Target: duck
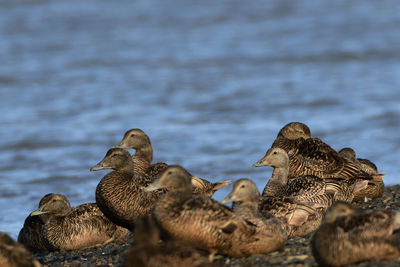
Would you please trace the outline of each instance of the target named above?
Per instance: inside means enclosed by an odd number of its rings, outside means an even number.
[[[125,133],[121,141],[113,148],[135,149],[135,153],[131,156],[134,163],[134,172],[139,173],[146,174],[154,180],[158,178],[163,171],[169,166],[163,162],[152,163],[153,157],[153,148],[149,136],[142,130],[138,128],[134,128],[125,132]],[[192,175],[192,182],[194,186],[195,193],[203,194],[211,198],[215,192],[219,189],[223,188],[231,184],[231,180],[224,180],[216,182],[210,182],[204,179]]]
[[[267,166],[272,166],[274,169],[272,175],[264,189],[262,195],[265,196],[282,196],[291,197],[297,200],[305,202],[311,202],[323,204],[327,207],[331,205],[335,201],[341,200],[344,201],[351,202],[354,196],[354,192],[357,192],[367,187],[368,181],[365,180],[350,186],[347,180],[338,178],[327,178],[323,179],[313,175],[304,175],[288,178],[290,161],[288,153],[283,149],[276,147],[269,149],[264,157],[253,165],[254,167]]]
[[[345,158],[341,157],[339,153],[320,139],[311,136],[311,132],[309,128],[306,124],[299,122],[291,122],[284,126],[279,132],[271,147],[272,148],[279,148],[283,149],[288,153],[290,160],[289,176],[294,177],[301,175],[314,175],[321,178],[332,178],[339,177],[351,180],[357,179],[360,180],[373,180],[376,175],[371,175],[361,169],[351,161]]]
[[[26,246],[28,249],[34,247],[33,252],[42,251],[75,250],[95,246],[102,245],[114,240],[125,240],[130,232],[119,227],[106,218],[95,203],[86,203],[72,208],[65,195],[60,194],[48,193],[39,201],[39,209],[31,213],[27,218],[36,217],[35,224],[29,224],[29,220],[26,220],[24,225],[19,234],[18,241]]]
[[[353,162],[363,170],[368,173],[377,177],[377,175],[381,175],[381,179],[374,179],[374,182],[370,182],[367,187],[354,196],[354,202],[365,201],[371,200],[377,198],[382,197],[384,190],[384,184],[383,180],[384,176],[384,173],[378,171],[378,169],[376,165],[368,159],[356,158],[356,154],[354,150],[350,147],[346,147],[341,149],[338,153],[343,157]]]
[[[156,202],[152,212],[152,216],[165,233],[172,238],[209,252],[212,259],[216,254],[226,255],[232,257],[239,258],[249,256],[246,250],[242,251],[238,248],[240,244],[235,244],[233,240],[237,240],[239,235],[243,235],[242,241],[248,236],[247,242],[252,242],[257,238],[254,234],[256,230],[256,226],[250,222],[234,214],[232,210],[215,200],[203,195],[193,194],[192,190],[191,175],[182,166],[176,165],[170,165],[159,178],[149,185],[146,189],[148,191],[158,190],[161,188],[167,188],[168,192]]]
[[[241,178],[234,182],[232,191],[220,202],[223,204],[233,202],[233,211],[235,214],[256,225],[256,230],[255,235],[258,237],[255,242],[249,242],[246,240],[237,240],[238,243],[242,241],[242,246],[239,248],[248,250],[247,254],[251,255],[256,254],[265,254],[282,249],[288,237],[288,232],[286,224],[273,216],[265,217],[260,213],[258,208],[259,200],[261,196],[255,184],[249,178]]]
[[[316,231],[311,240],[312,252],[316,260],[320,266],[340,266],[367,261],[393,260],[399,257],[400,253],[398,245],[400,224],[400,211],[378,210],[364,210],[354,208],[351,204],[343,202],[336,202],[327,211],[320,226]]]
[[[135,241],[131,248],[125,253],[123,267],[134,267],[138,266],[149,267],[158,267],[162,266],[171,267],[185,267],[189,266],[196,267],[208,267],[215,266],[214,263],[209,262],[207,258],[207,253],[187,244],[181,242],[177,240],[173,240],[162,236],[161,228],[159,227],[151,216],[138,218],[135,222],[134,233]]]
[[[0,266],[5,267],[18,267],[22,266],[27,267],[40,267],[41,265],[27,249],[21,244],[12,239],[8,234],[4,232],[0,232]]]
[[[120,148],[110,148],[107,152],[103,159],[89,170],[94,171],[105,169],[110,169],[114,170],[104,176],[96,187],[96,202],[101,211],[114,223],[130,230],[134,227],[134,222],[137,218],[149,215],[154,204],[166,191],[164,189],[151,192],[144,191],[144,188],[150,184],[152,180],[148,175],[134,172],[134,163],[129,152]]]

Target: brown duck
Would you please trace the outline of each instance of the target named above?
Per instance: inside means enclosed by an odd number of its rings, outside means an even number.
[[[236,181],[231,192],[227,196],[221,203],[225,204],[233,201],[233,210],[235,214],[256,225],[256,231],[254,235],[258,238],[253,242],[249,242],[247,237],[243,240],[238,240],[234,243],[242,243],[242,245],[237,247],[243,250],[247,250],[247,254],[251,255],[254,254],[266,254],[278,250],[282,248],[288,236],[287,226],[280,220],[272,216],[269,218],[263,217],[259,211],[258,206],[260,198],[261,197],[255,184],[250,179],[244,178]],[[234,249],[237,246],[233,246]]]
[[[124,260],[124,267],[135,267],[139,266],[146,267],[186,267],[215,266],[208,261],[205,253],[187,244],[182,243],[176,240],[161,239],[161,230],[150,216],[146,217],[142,217],[135,222],[134,233],[135,241],[133,245],[126,253]]]
[[[328,207],[335,201],[340,200],[348,202],[352,201],[355,192],[365,188],[368,182],[366,181],[358,182],[353,185],[349,186],[348,180],[337,178],[328,178],[322,179],[312,175],[305,175],[296,177],[288,178],[289,172],[289,157],[285,150],[278,148],[270,148],[262,159],[253,165],[254,167],[265,166],[265,165],[274,167],[273,173],[263,191],[263,196],[287,197],[291,197],[299,201],[319,203]]]
[[[135,149],[135,153],[132,157],[134,164],[134,170],[136,173],[140,173],[148,175],[153,180],[159,177],[159,176],[168,166],[167,164],[162,162],[152,163],[153,157],[153,148],[150,139],[147,134],[140,129],[135,128],[129,130],[125,133],[123,138],[119,144],[114,147],[120,148],[131,149]],[[195,193],[200,193],[210,197],[219,189],[228,186],[231,182],[230,180],[226,180],[213,183],[195,176],[192,176],[192,182],[194,186]]]
[[[288,153],[290,160],[289,177],[295,177],[303,175],[314,175],[321,178],[334,178],[339,177],[351,180],[357,179],[372,180],[374,177],[364,171],[351,161],[340,156],[338,152],[337,152],[328,145],[319,139],[311,137],[310,129],[305,124],[298,122],[291,122],[281,129],[271,147],[272,148],[281,148]]]
[[[89,170],[94,171],[104,169],[113,169],[113,171],[104,176],[96,188],[96,202],[100,209],[112,222],[125,228],[132,229],[135,220],[140,217],[149,215],[154,204],[159,197],[166,192],[163,190],[157,190],[150,193],[142,190],[153,181],[150,177],[144,174],[134,172],[134,164],[129,153],[125,150],[120,148],[111,148],[106,154],[102,161]]]
[[[249,256],[246,252],[232,247],[241,244],[233,244],[234,240],[238,240],[238,235],[248,236],[248,242],[253,242],[254,234],[256,229],[255,225],[234,214],[232,210],[216,201],[202,195],[193,195],[192,190],[191,175],[186,170],[179,166],[171,165],[163,173],[160,178],[147,187],[146,190],[152,191],[161,188],[167,188],[168,192],[155,204],[153,211],[153,216],[162,229],[172,238],[210,252],[211,255],[220,254],[224,254],[233,257],[244,257]]]
[[[340,150],[339,153],[341,156],[351,161],[358,166],[363,170],[368,173],[372,175],[381,175],[381,179],[373,179],[376,181],[368,183],[368,186],[355,195],[353,201],[357,202],[360,201],[374,199],[383,196],[384,187],[383,176],[384,178],[384,173],[378,171],[377,167],[374,163],[367,159],[356,158],[356,152],[351,148],[347,147]]]
[[[267,165],[274,168],[273,173],[263,191],[263,196],[260,201],[259,208],[262,214],[267,217],[271,214],[283,221],[288,226],[289,238],[297,236],[303,236],[315,230],[320,224],[324,213],[329,206],[336,200],[342,200],[351,201],[354,191],[358,191],[366,186],[366,182],[362,182],[349,186],[346,180],[329,178],[323,179],[310,175],[300,176],[288,180],[289,166],[289,157],[284,149],[276,148],[270,148],[263,159],[254,164],[255,167]]]
[[[104,244],[114,240],[122,240],[127,237],[129,231],[117,226],[104,216],[95,203],[82,204],[72,208],[66,196],[59,194],[47,194],[41,200],[39,204],[39,209],[31,213],[29,217],[37,217],[36,224],[30,224],[28,219],[19,234],[18,241],[25,245],[29,249],[36,251],[42,251],[73,250]]]
[[[7,234],[3,232],[0,232],[0,266],[5,267],[40,267],[41,265],[33,256],[30,252],[26,250],[23,245],[15,241]]]
[[[329,208],[324,217],[322,224],[315,233],[312,239],[312,249],[314,257],[320,266],[339,266],[366,261],[392,260],[400,256],[398,245],[400,224],[400,212],[384,210],[376,211],[355,209],[349,204],[341,202],[337,202]]]

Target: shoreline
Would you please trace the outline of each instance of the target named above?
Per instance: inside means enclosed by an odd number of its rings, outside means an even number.
[[[95,247],[72,251],[45,252],[37,253],[33,256],[44,266],[52,266],[56,267],[61,266],[122,266],[125,251],[130,247],[130,242],[112,242],[101,247]],[[302,266],[307,266],[311,267],[318,266],[313,257],[310,245],[311,234],[301,238],[297,237],[286,241],[284,248],[280,251],[273,252],[266,255],[255,255],[242,259],[237,259],[224,257],[215,261],[223,266],[237,267],[240,266],[291,266],[295,267]],[[361,208],[372,209],[400,209],[400,185],[386,186],[382,197],[368,202],[356,203],[354,205]],[[378,262],[365,262],[349,266],[400,266],[400,257],[391,262],[382,261]]]

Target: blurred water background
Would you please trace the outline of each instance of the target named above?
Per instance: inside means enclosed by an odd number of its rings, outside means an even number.
[[[196,175],[213,181],[249,177],[262,189],[271,173],[271,168],[251,168],[252,164],[263,156],[281,127],[291,121],[302,121],[309,125],[314,136],[320,137],[334,148],[353,147],[359,156],[374,161],[385,174],[385,184],[398,184],[400,149],[400,8],[397,1],[347,1],[249,1],[175,0],[117,1],[95,0],[80,1],[44,0],[1,0],[0,5],[0,171],[0,230],[9,232],[15,239],[27,215],[37,207],[40,197],[49,192],[64,193],[74,205],[94,201],[95,187],[107,171],[90,173],[88,169],[102,159],[108,148],[120,141],[125,131],[131,128],[142,128],[150,137],[154,147],[154,159],[172,164],[181,164]],[[228,192],[229,188],[217,192],[215,198],[220,201]]]

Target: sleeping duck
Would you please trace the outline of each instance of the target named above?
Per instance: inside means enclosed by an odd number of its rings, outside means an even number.
[[[317,262],[322,266],[339,266],[366,261],[392,260],[400,256],[398,245],[400,224],[400,212],[396,211],[382,210],[375,211],[371,210],[364,210],[353,208],[350,204],[342,202],[337,202],[328,209],[324,217],[321,225],[315,233],[312,239],[312,252]]]
[[[51,193],[46,195],[40,200],[39,209],[31,213],[25,221],[24,226],[21,230],[17,240],[30,250],[34,252],[41,251],[74,250],[104,244],[114,240],[124,240],[128,235],[129,231],[118,226],[111,222],[99,209],[95,203],[82,204],[75,207],[71,207],[70,203],[64,195]]]

